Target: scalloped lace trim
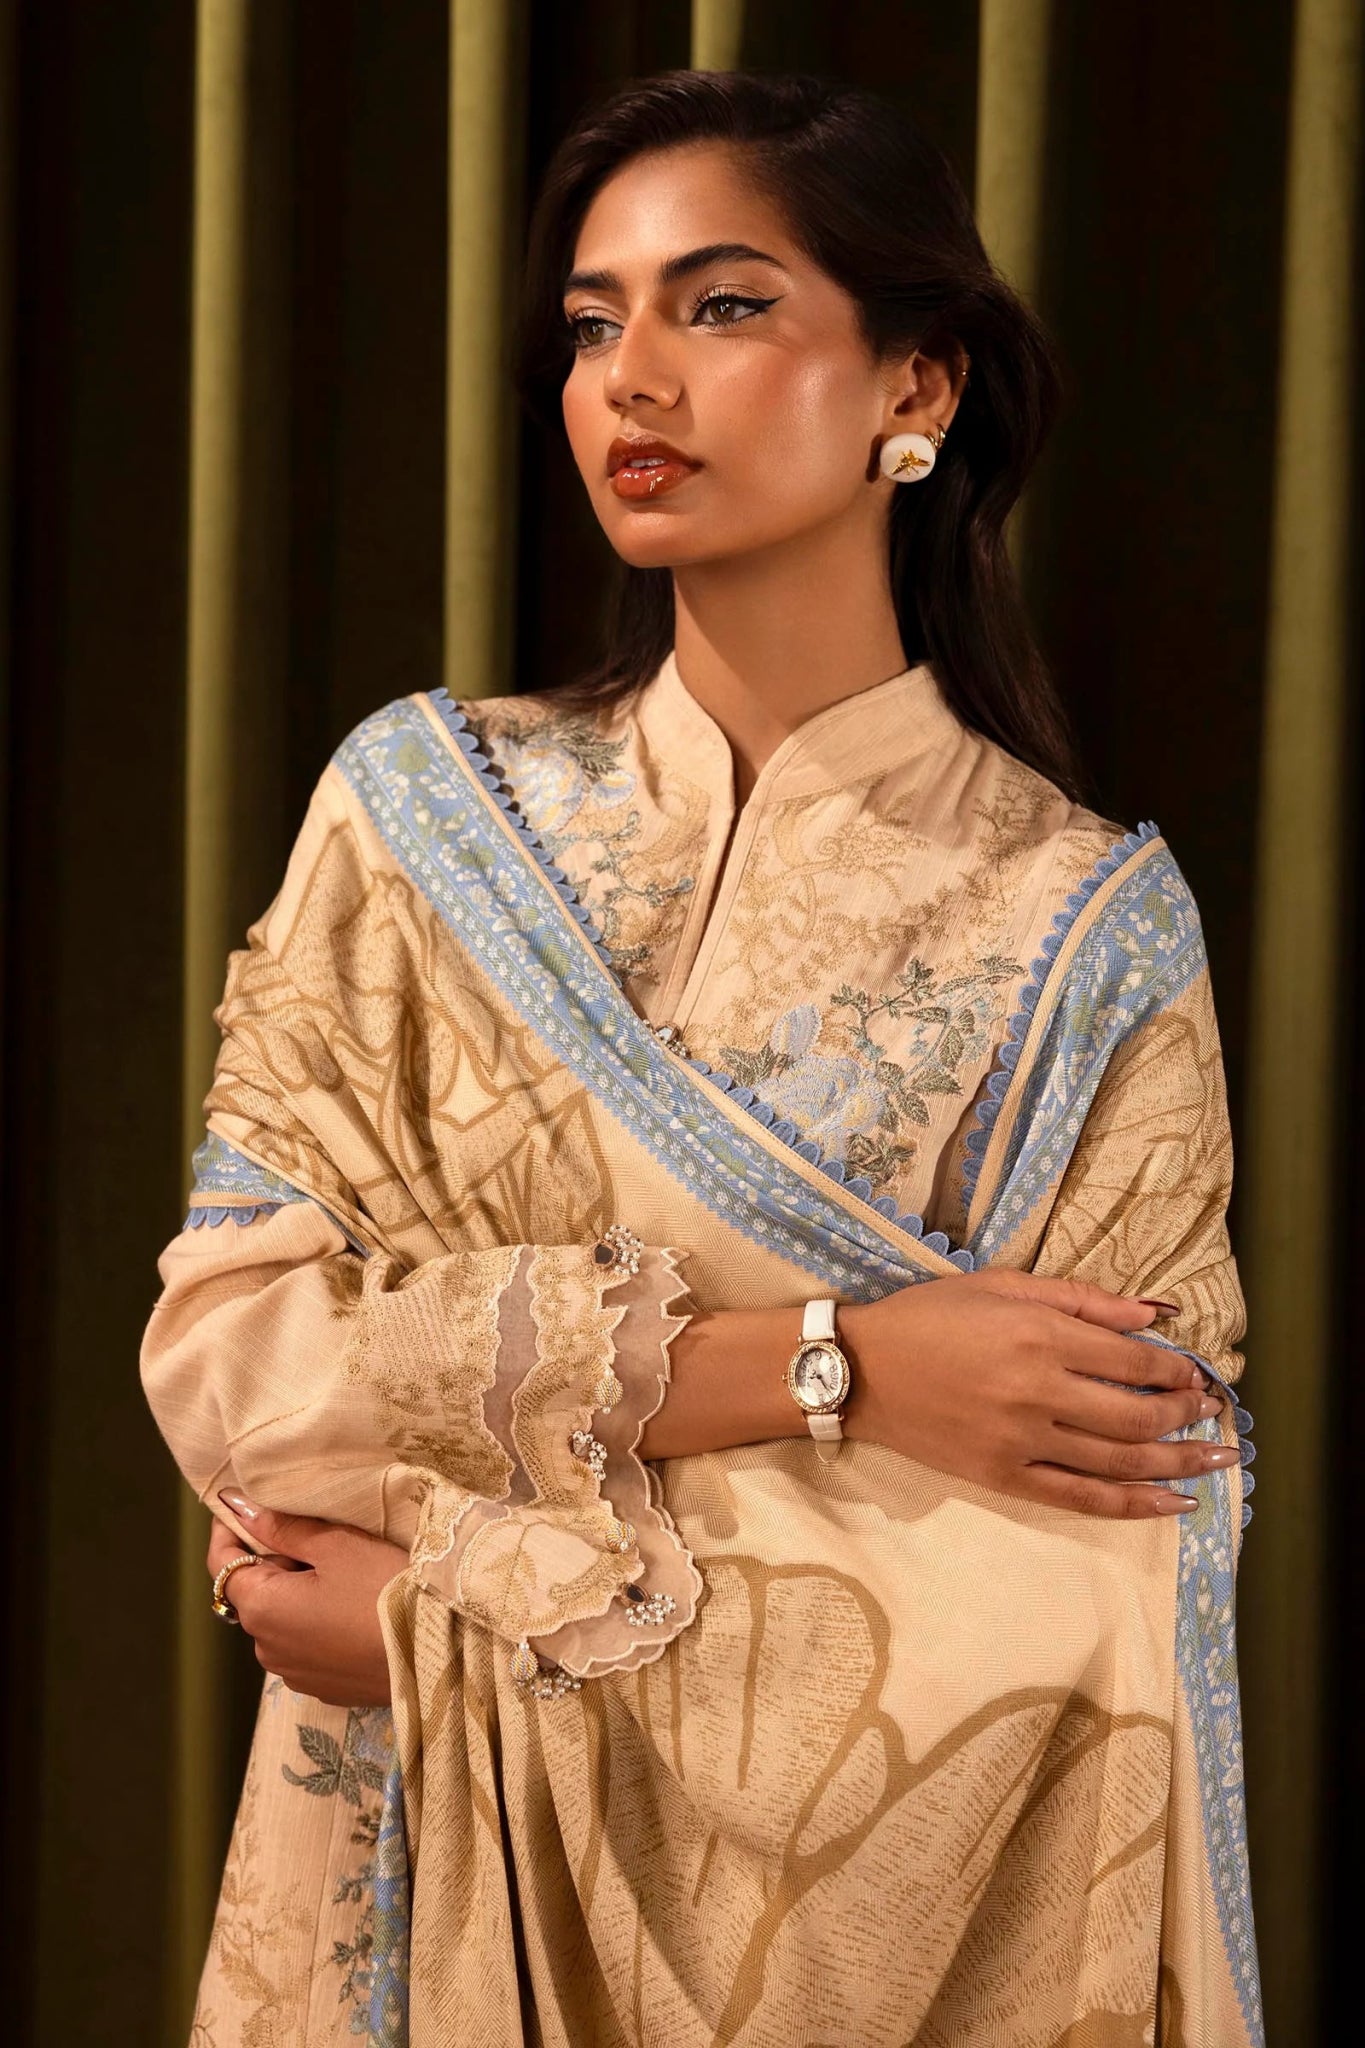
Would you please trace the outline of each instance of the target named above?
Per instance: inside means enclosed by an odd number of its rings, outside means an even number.
[[[982,1100],[977,1105],[974,1126],[964,1140],[963,1193],[965,1207],[970,1210],[991,1136],[1019,1061],[1024,1041],[1056,959],[1079,915],[1099,888],[1145,845],[1161,835],[1155,822],[1148,820],[1113,844],[1053,918],[997,1051]]]

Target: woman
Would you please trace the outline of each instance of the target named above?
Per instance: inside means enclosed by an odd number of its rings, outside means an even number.
[[[1196,905],[1155,826],[1128,834],[1080,805],[1061,721],[1012,584],[1000,533],[1056,407],[1056,375],[1038,324],[989,266],[957,180],[925,138],[873,98],[813,79],[680,72],[637,83],[583,121],[552,163],[533,224],[520,381],[532,407],[561,417],[593,507],[627,572],[604,661],[574,692],[456,705],[437,690],[386,707],[351,734],[320,781],[279,895],[230,963],[220,1054],[187,1229],[168,1247],[143,1357],[148,1398],[186,1476],[220,1519],[209,1556],[218,1610],[250,1631],[268,1678],[195,2022],[199,2043],[858,2044],[1229,2044],[1260,2039],[1243,1827],[1232,1595],[1246,1478],[1231,1394],[1243,1310],[1224,1222],[1231,1162],[1219,1046]]]

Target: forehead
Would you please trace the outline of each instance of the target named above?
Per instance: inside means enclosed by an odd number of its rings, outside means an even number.
[[[670,253],[718,242],[747,242],[795,269],[800,259],[781,212],[745,172],[744,153],[720,142],[681,145],[636,156],[611,175],[596,193],[584,217],[573,251],[573,269],[607,267],[624,270],[635,264],[651,267]]]

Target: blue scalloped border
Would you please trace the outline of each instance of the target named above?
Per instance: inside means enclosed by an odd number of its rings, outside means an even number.
[[[195,1206],[188,1210],[183,1227],[189,1229],[215,1227],[230,1221],[236,1224],[245,1225],[279,1212],[286,1204],[276,1202],[245,1206]]]
[[[311,1202],[333,1221],[355,1251],[368,1256],[366,1248],[327,1207],[278,1173],[253,1160],[210,1129],[191,1157],[195,1179],[182,1229],[193,1230],[217,1227],[230,1222],[242,1227],[273,1216],[291,1204]]]
[[[191,1163],[194,1180],[183,1229],[213,1228],[229,1221],[244,1225],[277,1213],[283,1206],[309,1199],[282,1176],[250,1159],[209,1129],[194,1152]]]
[[[1053,918],[996,1053],[996,1061],[988,1077],[985,1094],[977,1105],[974,1127],[968,1131],[964,1143],[963,1187],[964,1207],[971,1211],[990,1139],[1021,1055],[1023,1044],[1059,952],[1085,906],[1105,881],[1120,871],[1136,853],[1161,835],[1155,821],[1147,820],[1115,842]]]
[[[732,1076],[701,1059],[676,1052],[672,1055],[702,1075],[793,1153],[925,1247],[966,1273],[975,1270],[977,1260],[968,1248],[955,1246],[944,1231],[926,1232],[923,1216],[899,1212],[892,1196],[872,1197],[872,1182],[861,1176],[848,1178],[842,1161],[825,1156],[816,1140],[801,1138],[797,1126]],[[609,949],[567,875],[552,859],[501,776],[469,719],[441,686],[426,693],[466,762],[518,834],[525,848],[549,878],[556,892],[578,924],[618,989],[625,990]]]
[[[1247,1498],[1256,1488],[1256,1478],[1248,1469],[1256,1458],[1256,1447],[1250,1436],[1255,1419],[1239,1402],[1235,1388],[1216,1371],[1205,1357],[1151,1329],[1127,1332],[1132,1339],[1179,1352],[1197,1366],[1223,1395],[1230,1408],[1239,1446],[1239,1460],[1242,1470],[1242,1505],[1240,1526],[1244,1531],[1252,1518],[1253,1511]],[[1183,1480],[1168,1482],[1177,1489],[1193,1482]]]
[[[1221,1666],[1235,1668],[1235,1583],[1230,1536],[1229,1470],[1216,1469],[1197,1480],[1166,1481],[1173,1491],[1201,1487],[1200,1507],[1180,1522],[1177,1591],[1176,1661],[1189,1712],[1199,1778],[1207,1863],[1233,1986],[1254,2048],[1264,2048],[1263,2018],[1250,1890],[1247,1875],[1240,1694],[1235,1676],[1230,1687]],[[1254,1419],[1238,1402],[1235,1389],[1200,1355],[1150,1330],[1128,1333],[1137,1340],[1182,1354],[1198,1367],[1229,1401],[1239,1442],[1243,1497],[1240,1526],[1245,1529],[1253,1513],[1246,1498],[1256,1487],[1250,1467],[1256,1450],[1248,1438]],[[1172,1433],[1173,1439],[1217,1441],[1215,1417]]]

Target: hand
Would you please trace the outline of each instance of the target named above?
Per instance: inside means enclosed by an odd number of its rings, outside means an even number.
[[[854,1389],[846,1410],[845,1433],[883,1444],[936,1468],[1000,1491],[1093,1515],[1133,1519],[1186,1512],[1197,1502],[1151,1481],[1192,1478],[1237,1461],[1237,1449],[1200,1442],[1159,1443],[1168,1433],[1217,1412],[1222,1403],[1206,1393],[1204,1377],[1186,1356],[1119,1334],[1151,1325],[1159,1310],[1085,1283],[994,1270],[915,1285],[871,1303],[840,1308],[839,1333],[854,1365]]]
[[[250,1533],[263,1558],[257,1566],[239,1568],[229,1578],[226,1593],[245,1631],[254,1638],[257,1659],[267,1671],[280,1676],[291,1690],[337,1706],[358,1707],[390,1704],[390,1680],[377,1607],[379,1593],[411,1561],[404,1550],[352,1527],[270,1511],[232,1490],[219,1496]],[[206,1562],[211,1576],[244,1548],[233,1532],[215,1520]]]

